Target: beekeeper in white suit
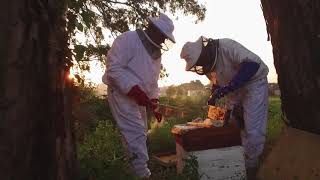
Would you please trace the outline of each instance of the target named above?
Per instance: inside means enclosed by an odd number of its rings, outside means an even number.
[[[175,39],[173,35],[174,26],[172,20],[162,13],[157,17],[149,17],[148,22],[148,27],[144,30],[138,29],[134,31],[129,31],[122,34],[115,39],[111,48],[108,52],[106,60],[106,71],[102,78],[103,82],[108,85],[108,100],[113,116],[116,121],[118,126],[125,141],[125,145],[132,159],[132,166],[136,175],[143,178],[148,178],[151,174],[147,166],[148,156],[146,143],[147,135],[147,126],[146,107],[150,107],[157,120],[161,121],[161,114],[156,111],[158,102],[159,91],[158,82],[161,66],[161,51],[166,38],[175,44]]]
[[[237,104],[241,104],[243,108],[244,130],[241,135],[246,157],[246,166],[249,170],[257,168],[259,159],[264,147],[266,132],[266,126],[268,110],[268,84],[267,80],[268,68],[264,63],[257,55],[250,51],[239,43],[230,39],[208,39],[204,37],[200,37],[196,42],[188,42],[183,46],[180,57],[186,61],[186,71],[193,71],[200,75],[206,75],[213,83],[213,92],[208,102],[209,105],[214,105],[216,100],[222,97],[226,96],[226,100],[229,107],[230,108]]]

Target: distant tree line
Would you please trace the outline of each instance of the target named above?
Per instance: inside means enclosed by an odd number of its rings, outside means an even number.
[[[167,88],[166,92],[166,96],[171,97],[186,96],[188,95],[188,91],[196,91],[203,92],[203,94],[210,89],[210,85],[203,85],[200,80],[193,80],[195,81],[191,81],[188,83],[184,83],[180,85],[176,86],[172,85]]]

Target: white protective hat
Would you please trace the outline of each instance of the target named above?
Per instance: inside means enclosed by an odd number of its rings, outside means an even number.
[[[174,26],[172,20],[166,15],[162,13],[161,12],[159,17],[149,17],[149,21],[154,25],[174,43],[175,43],[175,39],[173,35]]]
[[[180,56],[183,60],[184,58],[186,62],[186,66],[185,70],[188,71],[195,65],[201,53],[203,44],[203,37],[201,36],[197,41],[193,42],[189,42],[185,43],[181,51]]]

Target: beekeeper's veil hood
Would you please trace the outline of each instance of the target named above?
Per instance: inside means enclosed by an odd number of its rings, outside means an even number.
[[[156,27],[169,39],[174,43],[176,42],[174,37],[173,34],[174,26],[172,20],[166,15],[162,13],[160,13],[159,17],[150,17],[148,18],[149,22],[153,24]]]
[[[206,37],[201,36],[197,41],[193,42],[189,42],[185,43],[181,51],[180,56],[180,57],[186,61],[186,65],[185,70],[187,71],[191,71],[195,72],[200,75],[203,75],[211,71],[214,67],[215,66],[218,52],[218,40],[216,40],[216,42],[212,39],[204,38]],[[199,57],[201,57],[202,53],[208,53],[209,55],[205,60],[207,61],[199,61]]]

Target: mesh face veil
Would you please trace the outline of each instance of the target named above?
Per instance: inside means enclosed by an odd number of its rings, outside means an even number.
[[[164,51],[168,51],[169,50],[168,46],[164,43],[163,43],[160,45],[159,45],[152,40],[145,31],[142,31],[147,39],[149,40],[151,44],[152,44],[158,48]]]
[[[212,71],[216,63],[216,61],[218,54],[218,40],[209,39],[202,37],[202,48],[201,53],[197,61],[194,66],[190,68],[190,71],[194,72],[200,75],[204,75]]]

